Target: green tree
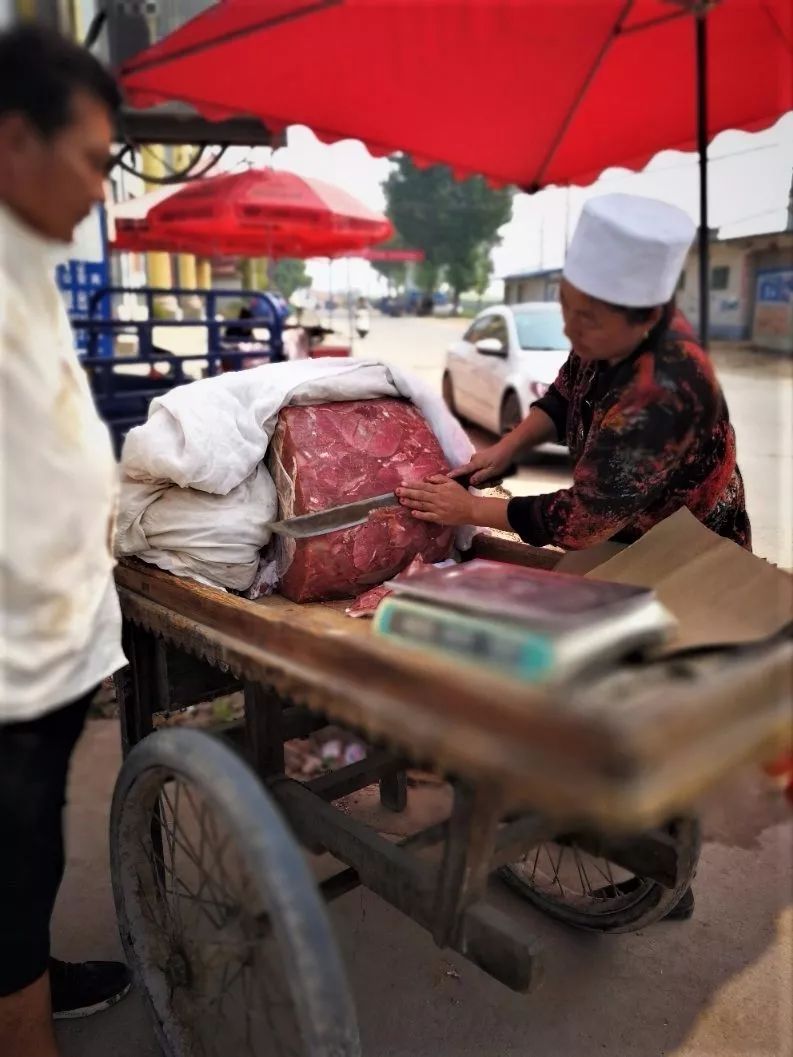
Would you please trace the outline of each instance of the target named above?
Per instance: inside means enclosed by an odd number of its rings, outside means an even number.
[[[310,279],[306,271],[305,262],[299,259],[283,258],[276,260],[269,260],[265,258],[247,258],[240,261],[240,273],[243,284],[247,288],[264,291],[272,289],[278,290],[288,301],[296,289],[310,285]]]
[[[418,263],[415,275],[419,288],[427,294],[432,294],[437,288],[443,277],[444,268],[432,261],[425,260]]]
[[[465,292],[474,288],[477,278],[478,250],[475,246],[469,253],[457,257],[445,270],[444,275],[445,279],[453,290],[455,310],[459,305],[460,295]]]
[[[480,177],[457,181],[447,166],[434,166],[420,170],[405,154],[394,158],[394,166],[384,185],[388,214],[407,244],[424,251],[426,259],[420,272],[425,293],[433,293],[443,271],[454,291],[456,303],[460,294],[475,283],[479,254],[487,252],[498,243],[498,230],[511,218],[512,190],[492,190]]]
[[[475,276],[471,288],[478,295],[479,308],[481,309],[483,298],[490,284],[493,272],[493,266],[492,259],[489,247],[480,247],[477,254],[477,258],[475,264]]]
[[[296,290],[310,285],[310,279],[306,270],[305,261],[300,259],[283,258],[274,262],[270,270],[270,285],[277,289],[288,301]]]
[[[406,263],[401,261],[383,261],[373,260],[369,262],[373,268],[387,280],[390,292],[395,293],[405,284],[406,274]],[[390,250],[395,249],[404,249],[408,246],[397,230],[387,242],[377,245],[376,249]]]
[[[491,255],[491,246],[486,243],[482,243],[474,248],[464,257],[459,257],[445,269],[444,276],[453,290],[455,309],[459,306],[460,295],[470,290],[477,294],[480,308],[485,293],[490,283],[493,270]]]

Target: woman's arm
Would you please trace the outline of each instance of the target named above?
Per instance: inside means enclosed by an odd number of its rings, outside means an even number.
[[[528,416],[519,426],[503,437],[497,443],[475,452],[468,463],[453,470],[450,475],[453,478],[470,475],[472,485],[476,486],[485,485],[488,481],[500,476],[514,463],[521,453],[554,438],[556,430],[553,423],[544,412],[536,407],[532,407]]]
[[[540,445],[558,439],[558,430],[556,422],[541,405],[535,404],[530,409],[528,416],[516,427],[509,433],[505,435],[499,443],[509,455],[511,461]]]
[[[556,440],[565,443],[569,401],[576,361],[572,354],[563,365],[556,379],[543,397],[533,403],[526,418],[514,429],[495,444],[476,452],[469,463],[454,470],[450,476],[472,475],[472,485],[478,486],[501,474],[523,454],[544,443]]]
[[[657,387],[640,392],[631,385],[605,415],[596,435],[575,468],[572,488],[534,497],[520,497],[510,500],[508,510],[509,523],[525,542],[538,546],[553,544],[571,549],[581,549],[607,540],[624,528],[668,487],[670,476],[694,439],[697,423],[706,411],[693,397],[691,387],[678,386],[671,390]]]
[[[446,525],[474,525],[514,531],[509,521],[507,500],[475,496],[449,478],[470,475],[472,486],[483,485],[504,472],[522,454],[544,443],[565,438],[569,397],[574,369],[574,358],[571,354],[546,394],[532,405],[526,418],[514,429],[495,444],[476,452],[466,465],[456,468],[448,477],[441,475],[396,490],[402,504],[410,508],[416,518]]]

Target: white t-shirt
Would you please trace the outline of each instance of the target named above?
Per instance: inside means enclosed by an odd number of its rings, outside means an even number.
[[[78,362],[66,310],[54,279],[54,268],[64,249],[32,232],[0,204],[0,723],[35,718],[79,698],[126,662],[120,646],[121,617],[112,575],[114,561],[111,552],[117,489],[117,471],[107,430],[96,413],[85,374]]]

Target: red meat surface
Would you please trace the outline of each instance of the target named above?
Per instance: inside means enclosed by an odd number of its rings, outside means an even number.
[[[353,618],[372,617],[383,600],[393,594],[392,590],[383,584],[370,589],[357,597],[346,611],[347,615]]]
[[[389,586],[385,584],[370,589],[357,597],[346,611],[347,615],[354,618],[367,617],[373,617],[380,603],[393,593]],[[409,565],[395,578],[399,581],[408,578],[416,572],[425,568],[427,564],[420,555],[411,561]]]
[[[281,518],[289,518],[389,492],[402,484],[450,469],[437,440],[419,411],[408,401],[388,398],[283,408],[270,449],[270,469],[278,490]],[[416,520],[402,507],[391,507],[374,511],[366,524],[300,541],[278,537],[279,562],[287,567],[280,581],[280,592],[293,601],[320,601],[353,597],[395,575],[417,556],[432,563],[448,558],[453,542],[454,529]]]

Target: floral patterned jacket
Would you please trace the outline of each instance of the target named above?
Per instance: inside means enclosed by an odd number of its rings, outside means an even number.
[[[602,362],[583,362],[572,352],[549,391],[536,404],[554,421],[560,441],[568,445],[574,460],[573,487],[542,496],[512,498],[508,510],[509,523],[524,541],[538,546],[552,544],[568,549],[582,549],[607,540],[631,543],[680,507],[687,507],[705,526],[751,550],[751,527],[746,511],[742,478],[736,462],[736,443],[725,400],[709,359],[688,330],[670,329],[655,342],[642,345],[629,357],[615,366]]]

